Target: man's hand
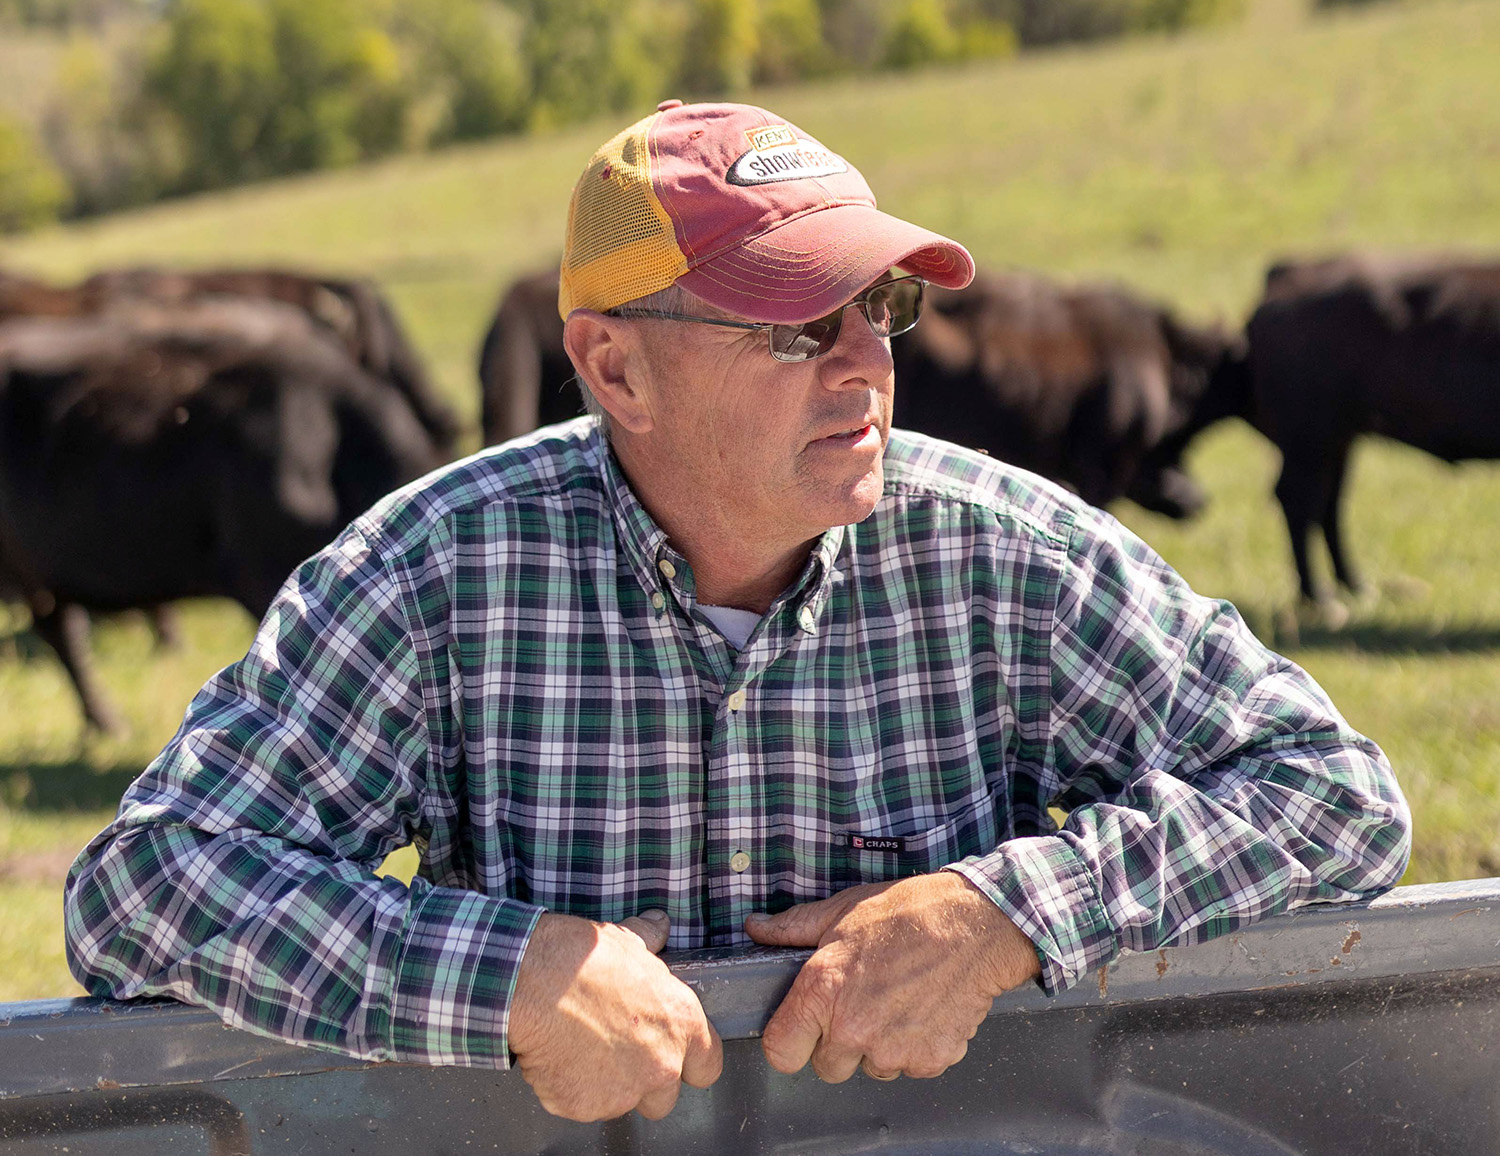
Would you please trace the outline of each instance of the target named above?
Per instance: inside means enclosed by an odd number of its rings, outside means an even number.
[[[898,1076],[935,1077],[960,1060],[996,996],[1040,974],[1040,964],[1031,941],[981,892],[957,873],[941,872],[890,883],[855,886],[825,900],[798,905],[774,916],[750,916],[745,928],[756,942],[767,945],[817,947],[763,1033],[762,1047],[771,1066],[790,1074],[810,1060],[820,1080],[842,1083],[860,1066],[877,1080]]]
[[[616,1117],[635,1109],[652,1120],[666,1116],[676,1103],[682,1082],[706,1088],[721,1075],[723,1061],[722,1044],[693,991],[673,976],[656,954],[667,943],[668,919],[661,911],[610,925],[565,915],[543,914],[521,960],[509,1021],[509,1046],[518,1058],[520,1071],[549,1113],[584,1122]]]

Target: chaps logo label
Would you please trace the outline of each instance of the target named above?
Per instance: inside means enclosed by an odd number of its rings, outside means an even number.
[[[902,837],[880,836],[866,836],[849,833],[839,837],[840,844],[856,851],[894,853],[903,853],[906,849],[906,839]]]
[[[810,139],[797,137],[789,126],[784,124],[763,127],[745,132],[751,148],[732,164],[725,177],[729,183],[740,186],[750,186],[788,180],[823,177],[848,172],[848,165],[842,158]]]

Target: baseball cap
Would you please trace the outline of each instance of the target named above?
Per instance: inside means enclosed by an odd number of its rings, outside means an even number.
[[[655,112],[614,136],[595,153],[572,192],[563,257],[558,309],[564,318],[576,307],[605,311],[677,283],[708,304],[754,321],[796,324],[826,315],[896,265],[946,288],[963,288],[975,274],[971,255],[955,241],[877,210],[874,194],[854,166],[790,123],[762,108],[743,104],[664,101]]]

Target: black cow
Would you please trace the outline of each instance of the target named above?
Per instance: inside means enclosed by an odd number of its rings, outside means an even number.
[[[1202,492],[1181,470],[1175,436],[1224,362],[1238,355],[1239,343],[1215,330],[1184,326],[1168,310],[1112,286],[1065,288],[1033,275],[983,276],[965,291],[928,290],[928,308],[918,329],[893,341],[897,380],[895,423],[974,447],[1070,485],[1098,505],[1126,495],[1149,508],[1180,518],[1203,505]],[[508,291],[487,334],[480,357],[484,440],[495,443],[582,412],[556,306],[558,274],[548,270],[522,279]]]
[[[478,365],[482,396],[481,425],[484,444],[497,444],[545,425],[575,417],[584,412],[574,369],[563,345],[563,322],[558,312],[559,274],[555,268],[518,279],[506,292],[482,344]]]
[[[194,271],[141,267],[97,272],[75,289],[89,310],[96,311],[123,299],[144,299],[164,303],[187,303],[218,296],[241,296],[278,301],[295,307],[337,337],[357,363],[374,376],[392,383],[407,399],[440,451],[452,450],[460,427],[452,408],[437,395],[423,365],[383,295],[369,279],[326,277],[279,269],[226,269]]]
[[[1224,403],[1247,417],[1282,452],[1283,466],[1275,491],[1287,521],[1302,597],[1317,598],[1308,560],[1308,538],[1314,525],[1323,531],[1338,581],[1353,592],[1361,587],[1341,536],[1340,500],[1351,444],[1360,434],[1379,433],[1450,461],[1500,458],[1500,264],[1474,260],[1345,258],[1311,263],[1305,270],[1288,261],[1273,268],[1266,297],[1248,322],[1249,370],[1237,401]]]
[[[79,318],[22,318],[0,323],[0,584],[26,599],[39,634],[56,649],[75,683],[89,724],[109,730],[114,717],[88,672],[85,611],[152,607],[181,597],[223,595],[259,617],[289,572],[380,496],[438,464],[441,455],[404,396],[354,363],[343,348],[296,310],[276,302],[222,299],[167,307],[144,304]]]
[[[1266,270],[1262,302],[1332,289],[1351,282],[1380,283],[1391,279],[1438,274],[1465,261],[1451,254],[1421,253],[1372,253],[1335,254],[1317,258],[1288,258],[1273,262]]]
[[[897,378],[895,424],[976,448],[1067,485],[1100,507],[1126,495],[1147,508],[1178,518],[1194,514],[1205,500],[1200,489],[1181,469],[1175,436],[1208,390],[1211,379],[1239,355],[1239,341],[1215,329],[1185,326],[1166,308],[1109,284],[1063,286],[1033,273],[983,274],[964,290],[927,289],[928,303],[918,328],[892,342]]]

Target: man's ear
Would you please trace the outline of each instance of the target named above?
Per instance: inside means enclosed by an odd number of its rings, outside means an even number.
[[[566,350],[576,370],[601,406],[607,411],[613,425],[637,434],[647,433],[655,425],[648,397],[643,389],[644,363],[635,334],[627,321],[592,310],[579,308],[572,311],[565,321],[564,341]]]

